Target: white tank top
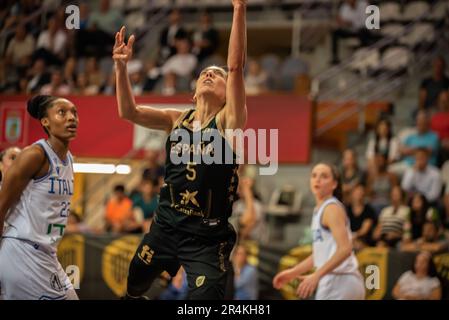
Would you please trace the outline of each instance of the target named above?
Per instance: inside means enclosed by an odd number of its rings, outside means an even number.
[[[339,200],[334,197],[331,197],[324,202],[321,206],[314,211],[311,225],[313,236],[313,259],[315,268],[319,268],[325,264],[333,255],[336,251],[337,245],[335,240],[330,230],[322,226],[322,218],[325,208],[330,204],[337,204],[344,208],[343,204]],[[345,260],[331,272],[337,274],[358,273],[358,263],[353,252],[352,252],[350,256]],[[347,219],[346,229],[350,240],[352,241],[352,236],[350,228],[349,220]]]
[[[67,154],[66,161],[62,161],[44,138],[34,143],[43,148],[48,159],[49,163],[49,170],[47,174],[40,178],[31,180],[26,187],[21,196],[19,201],[9,210],[5,225],[4,238],[14,238],[29,241],[51,252],[56,252],[57,245],[63,235],[69,213],[70,203],[73,192],[73,159],[69,151]]]

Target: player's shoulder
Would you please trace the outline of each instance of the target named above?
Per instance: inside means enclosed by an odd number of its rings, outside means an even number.
[[[42,162],[45,158],[46,156],[43,147],[37,144],[33,144],[24,148],[22,152],[19,155],[19,157],[26,160],[27,161],[34,162],[34,161],[38,162]]]
[[[323,210],[323,214],[325,215],[328,213],[334,215],[345,215],[346,217],[346,210],[344,207],[344,206],[339,200],[335,199],[335,201],[333,201],[327,204]]]

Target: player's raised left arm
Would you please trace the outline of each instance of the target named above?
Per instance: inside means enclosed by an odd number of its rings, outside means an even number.
[[[245,128],[247,116],[246,99],[244,80],[244,69],[246,58],[246,8],[247,0],[232,0],[233,8],[233,19],[229,43],[227,64],[228,68],[228,75],[226,91],[226,105],[223,111],[224,115],[223,120],[223,128],[228,129]]]

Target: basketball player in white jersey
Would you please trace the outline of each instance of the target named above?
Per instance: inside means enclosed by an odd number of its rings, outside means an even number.
[[[358,263],[353,252],[350,225],[344,207],[336,196],[340,191],[339,175],[336,169],[331,165],[320,163],[313,168],[310,183],[311,188],[315,198],[316,204],[312,220],[313,244],[313,253],[296,266],[278,273],[273,280],[273,286],[278,289],[295,278],[302,280],[297,290],[298,297],[305,298],[311,296],[316,290],[315,299],[320,300],[360,300],[365,298],[364,280],[358,270]],[[302,275],[312,270],[312,274]]]
[[[0,193],[0,283],[3,299],[78,299],[70,281],[57,259],[56,248],[63,235],[69,213],[70,201],[73,190],[73,159],[69,151],[69,142],[76,137],[78,119],[76,107],[66,99],[50,96],[36,96],[28,101],[27,109],[31,116],[39,120],[48,136],[48,139],[42,139],[23,150],[6,173]]]

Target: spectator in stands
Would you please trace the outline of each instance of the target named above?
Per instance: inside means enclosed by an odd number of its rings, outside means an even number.
[[[84,30],[88,28],[89,24],[89,20],[90,16],[89,7],[87,3],[86,2],[82,2],[79,4],[80,20],[80,30]]]
[[[40,33],[37,42],[37,50],[34,54],[34,58],[41,58],[45,60],[48,65],[62,65],[65,57],[66,52],[67,36],[65,32],[59,28],[57,21],[54,16],[48,20],[47,29]]]
[[[45,95],[53,95],[62,96],[67,95],[71,93],[71,89],[67,84],[63,83],[63,81],[62,74],[60,70],[54,70],[51,75],[51,81],[50,83],[43,86],[42,87],[40,91],[40,94]]]
[[[131,86],[132,91],[134,95],[140,95],[143,93],[145,82],[144,83],[143,72],[143,65],[141,61],[136,59],[137,60],[133,60],[128,63],[128,72],[130,80]]]
[[[142,173],[142,180],[159,180],[159,186],[162,186],[164,177],[165,175],[165,171],[164,166],[160,164],[161,154],[159,150],[155,149],[147,149],[145,155],[146,165]]]
[[[387,159],[385,155],[378,152],[375,156],[375,161],[374,168],[368,171],[367,182],[367,192],[370,199],[370,203],[374,209],[377,216],[381,211],[381,210],[389,205],[390,201],[390,194],[393,186],[398,185],[398,180],[397,176],[393,173],[387,171]]]
[[[262,68],[258,61],[254,60],[250,60],[248,64],[248,70],[245,76],[245,87],[247,95],[259,95],[267,90],[267,86],[268,76],[266,72]]]
[[[153,219],[154,214],[158,204],[158,199],[159,181],[154,179],[153,180],[147,179],[142,181],[140,185],[139,192],[135,193],[131,198],[133,205],[133,209],[138,211],[141,216],[142,216],[144,221],[143,226],[143,232],[148,233]]]
[[[219,34],[217,30],[213,27],[212,23],[212,19],[211,15],[207,12],[202,12],[200,16],[200,21],[199,25],[193,34],[193,47],[192,51],[196,56],[200,64],[204,60],[215,53],[218,47],[219,41]]]
[[[124,20],[122,15],[120,11],[115,9],[110,9],[110,0],[100,0],[99,10],[92,11],[89,18],[89,27],[101,31],[106,34],[112,37],[115,33],[123,24]],[[110,48],[107,49],[110,50]]]
[[[423,227],[426,222],[439,222],[439,216],[437,210],[429,204],[426,198],[423,194],[419,193],[415,193],[410,199],[409,204],[410,210],[411,235],[411,240],[416,240],[422,236]]]
[[[188,38],[176,39],[175,45],[177,53],[172,56],[162,65],[161,70],[162,75],[164,75],[164,84],[163,93],[167,95],[171,95],[178,91],[185,92],[191,91],[190,85],[192,80],[193,72],[197,64],[197,57],[190,52],[190,42]]]
[[[449,91],[444,91],[439,94],[438,107],[439,111],[432,116],[431,121],[431,130],[435,132],[438,136],[440,141],[439,165],[443,164],[446,160],[449,160]]]
[[[407,169],[401,183],[402,188],[411,195],[417,192],[422,193],[430,203],[435,204],[441,194],[442,184],[439,169],[429,164],[429,151],[424,148],[418,148],[415,152],[415,156],[416,160],[414,166]]]
[[[402,251],[414,252],[419,251],[426,251],[430,252],[434,254],[441,253],[447,251],[449,247],[448,245],[448,241],[445,236],[440,227],[441,225],[436,222],[428,221],[424,223],[422,230],[422,235],[423,236],[412,242],[404,242],[401,247]]]
[[[410,236],[407,232],[407,227],[409,226],[410,216],[410,210],[408,206],[403,205],[404,197],[405,195],[399,186],[394,186],[391,192],[391,206],[384,208],[381,212],[378,223],[375,230],[374,229],[373,237],[377,242],[377,246],[384,247],[394,247],[404,238],[409,240]]]
[[[44,59],[37,59],[31,68],[28,72],[28,79],[29,79],[27,88],[27,92],[35,94],[40,91],[41,87],[46,84],[50,83],[51,79],[51,74],[47,71],[45,61]]]
[[[71,233],[98,234],[96,235],[104,233],[103,232],[102,228],[88,226],[83,220],[79,213],[71,209],[69,217],[68,215],[67,225],[65,231],[66,234]]]
[[[409,135],[404,141],[404,145],[400,147],[401,155],[405,157],[404,161],[406,165],[411,166],[415,163],[415,157],[416,149],[421,148],[426,148],[431,153],[429,163],[433,165],[437,165],[437,159],[439,143],[438,136],[434,132],[430,130],[430,123],[428,115],[425,111],[418,112],[416,120],[417,122],[416,129],[417,127],[417,132]]]
[[[444,57],[440,56],[435,58],[433,62],[433,73],[432,77],[426,78],[422,81],[419,94],[419,110],[428,110],[432,108],[436,108],[438,100],[440,93],[449,89],[449,78],[445,74],[445,62]]]
[[[262,204],[256,197],[254,190],[254,179],[247,177],[240,178],[240,180],[237,192],[240,199],[234,202],[232,217],[230,218],[230,222],[236,230],[240,239],[245,240],[249,239],[259,241],[265,240],[262,238],[266,234],[265,217]]]
[[[120,11],[110,8],[110,0],[100,0],[99,10],[92,11],[90,15],[87,12],[86,24],[87,22],[87,28],[77,30],[76,37],[76,48],[77,56],[90,56],[88,55],[99,57],[107,55],[114,43],[114,38],[115,30],[119,29],[124,24],[124,19]]]
[[[346,206],[348,216],[350,221],[350,225],[352,233],[353,245],[355,250],[359,250],[372,244],[372,233],[376,220],[376,213],[369,203],[365,202],[365,188],[363,184],[359,183],[353,189],[350,204]]]
[[[6,172],[10,167],[17,156],[21,151],[21,149],[17,147],[12,146],[7,148],[0,152],[0,187],[1,189],[2,179],[3,179]]]
[[[105,76],[101,70],[100,69],[96,58],[94,57],[89,57],[86,61],[84,70],[88,79],[89,86],[90,85],[95,85],[99,87],[99,88],[104,84],[105,80]]]
[[[114,192],[112,197],[109,200],[106,205],[106,212],[105,216],[106,220],[106,229],[115,233],[138,233],[142,232],[142,226],[137,223],[132,210],[132,201],[127,197],[125,193],[125,189],[123,185],[116,185],[114,188]]]
[[[7,48],[5,56],[4,67],[3,65],[4,71],[8,73],[12,71],[15,75],[20,76],[25,74],[26,70],[31,63],[31,57],[35,48],[35,43],[34,39],[27,31],[24,24],[19,24],[16,28],[14,37],[10,41]],[[8,77],[6,73],[5,78]]]
[[[65,62],[63,74],[64,80],[72,89],[76,86],[77,76],[77,61],[75,57],[69,57]]]
[[[357,160],[357,156],[354,150],[350,149],[346,149],[343,153],[342,166],[341,173],[342,171],[342,179],[343,203],[349,203],[353,187],[359,183],[364,182],[365,178],[364,172],[360,169]]]
[[[387,119],[380,119],[376,126],[375,132],[375,136],[370,139],[367,146],[366,153],[366,158],[368,162],[368,167],[374,166],[375,155],[379,153],[385,155],[387,159],[388,164],[392,163],[398,160],[400,156],[399,151],[399,146],[397,138],[393,136],[393,132],[391,122]]]
[[[420,252],[416,257],[412,270],[408,271],[401,275],[401,276],[395,285],[392,292],[393,297],[398,300],[440,300],[442,295],[442,291],[440,282],[437,276],[435,265],[433,263],[431,254],[427,252]]]
[[[169,21],[168,25],[162,30],[159,41],[160,50],[159,55],[159,63],[162,64],[171,56],[177,52],[177,49],[175,45],[176,39],[186,38],[187,34],[186,30],[182,27],[181,22],[181,14],[179,10],[175,8],[170,12],[169,17]]]
[[[113,95],[115,94],[116,80],[115,76],[115,72],[111,72],[108,77],[107,81],[103,87],[101,88],[101,92],[106,95]]]
[[[76,88],[75,90],[76,94],[81,95],[89,96],[90,95],[97,95],[99,91],[99,87],[97,85],[93,84],[89,84],[88,75],[84,72],[79,72],[76,78]]]
[[[247,255],[247,251],[245,247],[241,243],[235,248],[235,252],[232,260],[233,264],[234,272],[234,300],[257,300],[258,296],[258,279],[257,268],[248,263]]]
[[[338,41],[343,38],[355,37],[359,39],[362,45],[369,45],[375,38],[365,26],[365,23],[367,16],[365,11],[368,4],[365,0],[346,0],[341,6],[337,18],[337,28],[332,33],[332,64],[339,64]]]

